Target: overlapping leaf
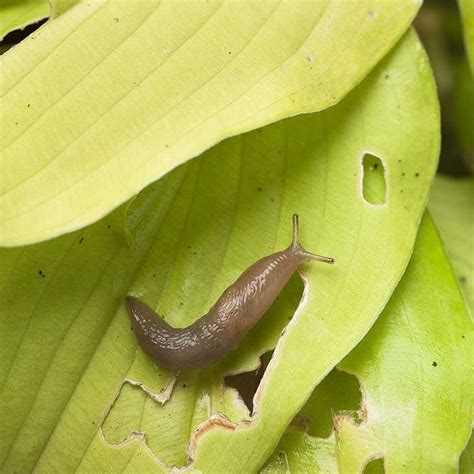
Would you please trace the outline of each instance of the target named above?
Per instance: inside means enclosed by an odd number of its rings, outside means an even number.
[[[235,422],[249,417],[235,393],[222,385],[223,374],[248,370],[258,364],[258,356],[279,342],[256,399],[256,417],[236,430],[210,429],[204,436],[194,438],[195,467],[206,472],[258,469],[271,453],[284,429],[320,380],[366,333],[392,293],[408,261],[436,163],[439,144],[439,120],[431,72],[417,38],[411,32],[370,76],[338,106],[321,113],[294,118],[227,141],[163,179],[138,200],[139,208],[128,212],[131,224],[124,233],[123,208],[83,231],[24,249],[3,250],[1,258],[5,263],[0,274],[2,289],[1,346],[0,416],[7,421],[0,426],[2,470],[88,470],[108,466],[113,470],[146,470],[185,462],[184,448],[196,424],[219,410]],[[126,293],[133,292],[155,307],[171,324],[185,326],[207,310],[220,293],[254,260],[288,244],[291,232],[291,213],[300,212],[302,241],[308,249],[336,257],[336,266],[307,265],[302,269],[306,283],[302,305],[279,340],[279,333],[291,316],[291,301],[300,289],[297,282],[235,352],[215,366],[197,373],[192,381],[180,374],[169,400],[162,406],[130,385],[139,384],[159,401],[167,400],[173,376],[155,367],[137,349],[121,302]],[[386,203],[373,206],[362,199],[363,155],[368,152],[381,158],[386,173]],[[181,430],[176,445],[158,446],[153,440],[157,424],[149,423],[153,418],[164,424],[165,416]],[[160,461],[159,465],[139,435],[123,432],[125,426],[137,431],[147,430],[146,438]],[[125,234],[133,232],[133,247],[128,246]],[[147,422],[141,422],[142,409]]]
[[[225,138],[295,114],[323,109],[336,103],[355,86],[395,43],[409,25],[419,6],[419,0],[406,0],[342,2],[337,0],[237,2],[178,2],[170,1],[130,2],[101,0],[92,2],[82,1],[39,30],[2,58],[0,164],[3,176],[0,182],[0,245],[11,246],[40,241],[80,228],[101,218],[147,185],[180,164]],[[59,9],[69,2],[58,2]]]
[[[359,472],[371,459],[382,458],[386,473],[411,472],[455,472],[461,452],[469,438],[473,409],[474,378],[472,371],[472,361],[474,357],[474,329],[465,307],[449,263],[430,218],[426,217],[420,231],[412,260],[402,280],[383,313],[364,340],[341,363],[339,367],[358,376],[363,392],[362,423],[358,423],[353,417],[341,414],[335,417],[336,433],[326,439],[316,438],[305,433],[294,431],[285,434],[275,455],[264,472],[334,472],[337,468],[342,472]],[[469,466],[469,453],[463,458],[463,466]],[[315,412],[314,417],[323,414]],[[318,395],[318,388],[313,397]]]

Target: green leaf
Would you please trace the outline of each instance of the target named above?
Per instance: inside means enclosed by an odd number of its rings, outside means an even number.
[[[420,229],[412,259],[403,278],[383,313],[363,341],[339,364],[339,368],[357,376],[363,389],[362,421],[342,413],[335,413],[336,434],[326,439],[317,438],[301,432],[287,432],[264,472],[333,472],[337,470],[326,466],[337,465],[341,472],[360,472],[371,459],[382,457],[386,473],[411,472],[455,472],[461,451],[468,441],[473,413],[474,378],[472,372],[472,361],[474,357],[474,329],[465,307],[449,262],[430,218],[426,216]],[[311,405],[320,390],[319,385],[303,411],[314,409]],[[460,465],[468,467],[470,460],[467,450]],[[333,395],[344,388],[340,385],[333,388]]]
[[[226,141],[165,177],[139,197],[127,213],[135,246],[129,247],[123,232],[124,207],[86,229],[46,243],[2,251],[0,338],[0,375],[0,469],[28,471],[115,470],[147,471],[185,462],[184,450],[191,436],[190,454],[196,457],[195,468],[207,472],[255,471],[264,464],[287,426],[317,384],[365,335],[386,303],[407,266],[436,164],[439,148],[439,115],[432,76],[423,49],[411,31],[357,89],[339,104],[322,113],[299,116]],[[300,269],[305,280],[304,297],[295,316],[290,317],[301,288],[296,279],[238,349],[216,365],[192,375],[180,374],[176,381],[169,372],[154,366],[136,346],[122,303],[127,292],[139,295],[175,326],[186,326],[204,313],[228,285],[253,261],[289,244],[292,212],[300,212],[302,241],[306,248],[337,258],[334,266],[307,264]],[[278,344],[257,395],[252,423],[237,394],[222,383],[223,375],[256,369],[260,356]],[[363,199],[363,156],[367,152],[380,158],[386,172],[386,203],[372,206]],[[177,443],[157,443],[161,425],[175,429]],[[243,425],[237,431],[221,416],[195,426],[218,412]],[[143,436],[124,431],[127,426],[132,432],[147,429],[145,446]]]
[[[474,224],[473,214],[474,198],[474,178],[450,178],[438,175],[434,181],[430,195],[429,208],[438,227],[449,258],[452,264],[465,297],[472,314],[474,314],[474,257],[473,246]]]
[[[419,7],[419,0],[406,0],[343,2],[337,0],[241,2],[127,2],[113,0],[106,2],[82,1],[42,28],[35,36],[35,40],[27,39],[10,54],[0,58],[3,74],[0,155],[3,178],[0,182],[0,245],[11,246],[36,242],[78,229],[99,219],[161,176],[225,138],[296,114],[321,110],[335,104],[357,84],[397,41],[409,25]]]
[[[49,4],[47,0],[3,0],[0,4],[0,41],[10,32],[18,29],[22,29],[31,24],[48,17],[50,12]]]
[[[461,13],[463,24],[463,28],[465,44],[467,54],[471,68],[471,71],[474,76],[474,0],[458,0],[459,5]]]

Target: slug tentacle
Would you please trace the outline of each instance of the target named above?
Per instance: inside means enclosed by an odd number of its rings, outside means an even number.
[[[319,261],[331,264],[335,263],[335,258],[327,257],[311,253],[303,249],[299,242],[299,221],[298,214],[294,213],[293,216],[293,240],[291,246],[290,246],[296,254],[300,257],[305,260],[310,260]]]
[[[298,214],[293,214],[293,241],[287,249],[262,258],[246,269],[236,281],[226,289],[208,313],[186,328],[175,328],[171,326],[153,311],[149,306],[132,296],[126,296],[125,305],[136,337],[142,349],[162,366],[175,369],[192,369],[206,366],[216,361],[235,348],[248,331],[256,324],[273,302],[301,263],[306,260],[314,260],[333,264],[335,259],[310,253],[303,249],[299,242]]]

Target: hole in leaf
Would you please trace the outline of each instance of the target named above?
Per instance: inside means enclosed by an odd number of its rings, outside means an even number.
[[[362,185],[362,192],[364,200],[369,203],[375,205],[381,205],[385,203],[386,197],[386,192],[385,169],[381,159],[373,155],[366,153],[362,159],[363,176]]]
[[[365,467],[364,471],[364,474],[383,474],[385,471],[383,458],[376,458],[368,463]]]
[[[355,422],[361,422],[360,411],[361,410],[362,398],[360,386],[358,379],[353,375],[334,369],[316,388],[304,407],[303,406],[302,413],[308,420],[308,427],[305,431],[309,434],[316,437],[326,438],[330,436],[333,430],[333,415],[344,413],[349,415],[353,418]]]
[[[248,409],[251,414],[253,411],[253,399],[257,389],[272,355],[273,351],[269,351],[261,356],[261,365],[254,371],[242,373],[225,377],[223,382],[228,386],[237,390]]]
[[[17,29],[8,33],[0,42],[0,55],[7,51],[11,47],[19,43],[34,32],[49,19],[45,18],[22,28]]]

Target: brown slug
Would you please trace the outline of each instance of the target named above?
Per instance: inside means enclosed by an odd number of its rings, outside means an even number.
[[[186,328],[176,328],[169,325],[147,305],[134,296],[126,296],[125,305],[132,324],[135,335],[141,348],[155,361],[161,366],[176,369],[194,369],[207,366],[218,360],[235,348],[251,328],[256,324],[271,305],[301,263],[308,260],[315,260],[328,263],[334,263],[334,259],[313,254],[305,251],[298,242],[298,214],[293,214],[293,240],[288,248],[265,257],[259,260],[244,271],[232,285],[226,289],[208,313]]]

